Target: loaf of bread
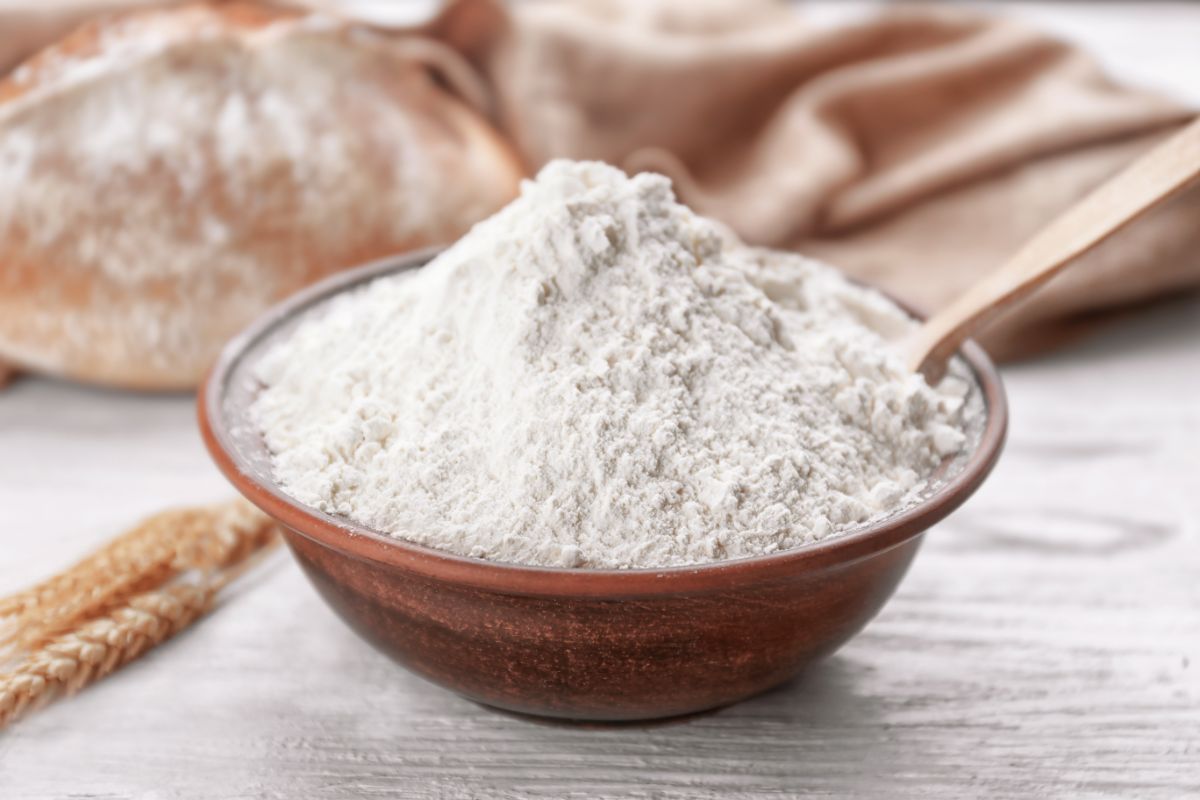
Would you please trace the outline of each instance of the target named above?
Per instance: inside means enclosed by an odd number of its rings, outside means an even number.
[[[482,117],[443,86],[410,43],[326,17],[256,6],[219,4],[144,11],[91,23],[22,64],[0,82],[0,362],[89,382],[149,390],[193,387],[224,341],[270,304],[321,276],[395,252],[452,240],[514,195],[521,172],[519,163]]]

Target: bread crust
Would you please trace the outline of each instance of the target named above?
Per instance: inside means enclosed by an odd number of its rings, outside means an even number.
[[[204,4],[130,14],[91,23],[35,56],[0,82],[0,360],[72,379],[137,389],[184,389],[195,385],[223,342],[274,301],[327,274],[401,250],[451,241],[513,196],[522,171],[511,150],[479,115],[445,89],[404,42],[336,20],[263,6],[240,4]]]

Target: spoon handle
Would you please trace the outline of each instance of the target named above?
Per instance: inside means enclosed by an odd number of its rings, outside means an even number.
[[[926,321],[906,344],[908,362],[913,371],[922,373],[931,383],[941,379],[947,361],[967,338],[1019,302],[1077,258],[1181,190],[1200,173],[1200,117],[1082,199],[1039,232],[1008,261]]]

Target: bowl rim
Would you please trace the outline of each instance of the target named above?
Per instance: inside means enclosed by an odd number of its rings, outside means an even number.
[[[960,350],[982,389],[987,417],[979,441],[961,471],[909,509],[849,532],[771,554],[701,564],[658,568],[604,569],[532,566],[457,555],[395,538],[354,522],[310,508],[284,494],[277,485],[260,482],[235,445],[224,409],[227,386],[239,363],[272,331],[328,297],[383,276],[423,266],[443,249],[430,248],[384,258],[328,277],[291,296],[266,311],[239,334],[227,342],[197,392],[197,415],[203,442],[220,470],[244,497],[294,533],[354,559],[416,573],[427,578],[509,594],[610,598],[725,589],[747,583],[785,578],[806,571],[836,568],[890,550],[917,536],[958,508],[980,485],[998,460],[1007,433],[1007,400],[997,369],[979,345],[969,340]],[[899,303],[920,319],[922,315]]]

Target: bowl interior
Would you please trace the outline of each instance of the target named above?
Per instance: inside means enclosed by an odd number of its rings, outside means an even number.
[[[780,553],[693,566],[635,570],[596,570],[522,566],[462,557],[406,542],[304,505],[283,493],[273,477],[270,453],[259,430],[250,420],[248,409],[263,386],[255,376],[256,364],[279,342],[287,338],[303,322],[321,313],[327,302],[343,292],[359,288],[376,279],[422,266],[436,255],[437,249],[388,258],[326,279],[278,305],[228,343],[200,394],[200,423],[211,451],[229,478],[257,504],[277,519],[286,511],[284,522],[300,533],[361,551],[363,542],[376,542],[358,555],[387,557],[387,547],[402,555],[419,555],[422,560],[493,570],[515,570],[527,573],[630,576],[641,572],[663,577],[671,574],[721,570],[737,564],[778,560],[792,555],[840,552],[846,558],[872,550],[867,541],[889,532],[894,534],[877,546],[888,546],[923,530],[947,514],[978,486],[998,457],[1007,423],[1004,393],[994,366],[979,347],[969,342],[951,364],[950,373],[969,384],[968,403],[976,407],[967,430],[968,443],[959,454],[944,461],[924,487],[903,506],[848,531]]]

